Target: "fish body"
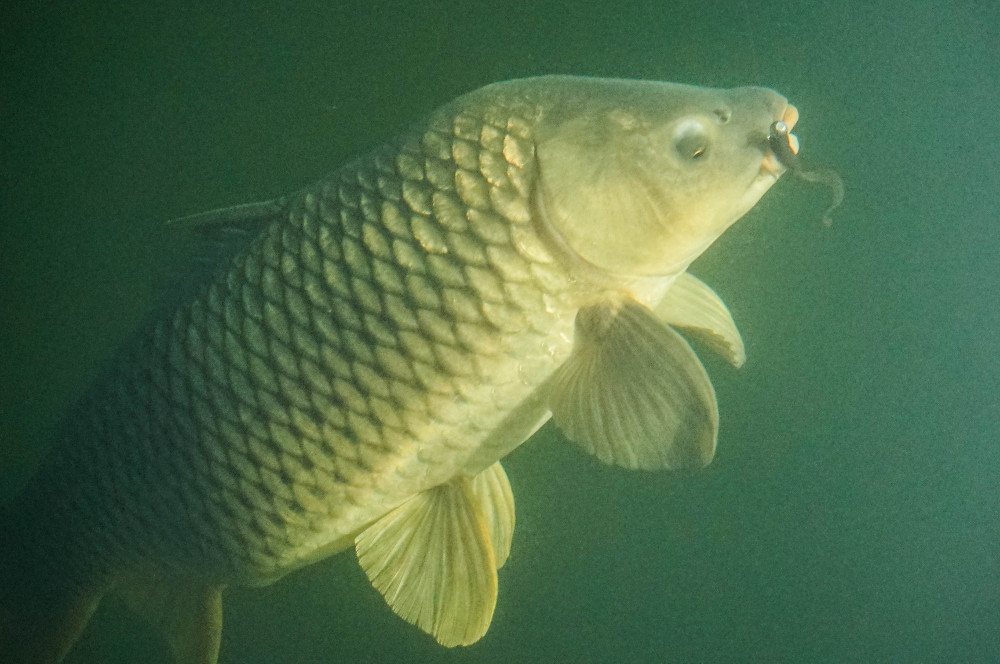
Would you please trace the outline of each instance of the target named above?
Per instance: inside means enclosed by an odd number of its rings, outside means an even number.
[[[792,109],[777,93],[753,87],[723,91],[666,83],[553,76],[496,83],[459,98],[398,138],[293,195],[269,203],[207,214],[191,222],[204,228],[239,228],[252,234],[192,296],[147,326],[119,355],[69,414],[40,472],[4,512],[6,543],[0,558],[0,647],[22,662],[60,661],[104,594],[118,590],[165,632],[179,662],[213,662],[217,656],[223,587],[262,584],[351,546],[371,580],[397,613],[449,646],[474,642],[486,631],[496,597],[496,571],[506,558],[513,527],[513,497],[499,461],[552,416],[569,437],[604,461],[628,467],[669,468],[704,465],[714,453],[717,422],[714,392],[691,349],[667,323],[707,334],[738,364],[743,347],[722,302],[684,270],[778,179],[767,143],[768,127]]]

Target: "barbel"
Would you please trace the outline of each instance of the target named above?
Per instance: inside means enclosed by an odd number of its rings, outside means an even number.
[[[833,193],[831,203],[824,213],[822,219],[823,226],[829,227],[832,223],[832,212],[844,202],[845,188],[842,178],[833,169],[815,169],[807,170],[802,168],[796,152],[791,143],[792,137],[787,124],[779,119],[770,126],[768,137],[768,145],[782,164],[790,171],[802,179],[812,183],[828,185]]]

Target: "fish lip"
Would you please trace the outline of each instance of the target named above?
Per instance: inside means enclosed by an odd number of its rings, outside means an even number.
[[[770,147],[768,147],[762,160],[761,165],[761,175],[766,174],[771,176],[776,180],[789,169],[784,165]],[[799,119],[799,111],[795,106],[786,102],[781,110],[779,117],[773,119],[779,121],[786,123],[789,134]]]
[[[799,111],[795,106],[786,102],[785,108],[782,111],[781,117],[775,119],[783,122],[787,125],[789,133],[792,131],[799,118]]]

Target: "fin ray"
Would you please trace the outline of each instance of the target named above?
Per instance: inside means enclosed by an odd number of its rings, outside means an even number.
[[[685,272],[678,276],[661,301],[652,309],[660,320],[694,335],[723,357],[736,368],[742,367],[746,359],[744,342],[728,308],[711,287],[691,274]]]
[[[494,557],[496,569],[502,568],[509,555],[515,522],[515,506],[513,494],[506,474],[500,462],[496,462],[472,479],[472,491],[479,502],[478,509],[486,522],[494,549]]]
[[[355,543],[358,560],[369,579],[397,615],[431,635],[441,644],[450,647],[474,643],[484,635],[491,621],[497,594],[496,565],[489,527],[480,512],[481,499],[474,495],[470,479],[461,477],[412,497],[377,521],[357,536]]]
[[[286,210],[288,203],[287,197],[273,200],[243,204],[196,213],[168,220],[167,225],[185,228],[206,237],[219,240],[233,234],[254,233],[281,216]]]
[[[686,341],[672,329],[657,320],[649,309],[630,299],[620,305],[594,305],[578,312],[575,345],[570,357],[556,372],[550,381],[549,399],[554,420],[568,438],[604,462],[625,467],[646,469],[695,467],[707,464],[714,454],[718,424],[718,413],[714,390],[702,364]]]

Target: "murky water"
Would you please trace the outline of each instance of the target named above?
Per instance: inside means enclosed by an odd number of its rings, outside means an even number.
[[[847,196],[830,229],[820,223],[830,193],[800,180],[785,178],[693,268],[728,301],[747,343],[749,362],[739,371],[708,359],[722,409],[719,451],[711,467],[691,474],[628,473],[580,456],[549,427],[505,462],[517,500],[518,522],[491,632],[473,647],[447,651],[393,616],[347,553],[263,589],[233,591],[227,599],[222,662],[479,662],[996,661],[1000,656],[1000,512],[998,248],[1000,129],[995,10],[952,3],[879,3],[876,8],[800,3],[662,3],[414,3],[407,9],[342,10],[329,3],[248,2],[213,15],[198,2],[145,8],[95,3],[15,13],[0,30],[0,319],[0,469],[5,497],[29,474],[68,401],[147,313],[197,246],[162,226],[164,219],[227,204],[267,198],[307,184],[446,100],[492,80],[547,72],[655,78],[707,85],[767,84],[800,108],[801,159],[840,172]],[[71,662],[168,662],[162,643],[121,608],[111,603],[98,615]]]

